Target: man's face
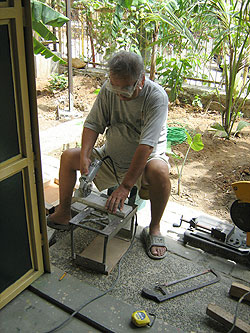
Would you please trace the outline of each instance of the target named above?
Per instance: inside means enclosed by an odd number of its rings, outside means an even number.
[[[112,75],[112,73],[110,73],[110,83],[112,87],[112,91],[118,95],[121,100],[125,101],[129,101],[135,99],[138,95],[144,84],[145,77],[144,75],[139,78],[140,79],[135,81],[127,78],[120,78],[116,76]],[[132,92],[132,95],[128,97],[126,93],[127,92]]]

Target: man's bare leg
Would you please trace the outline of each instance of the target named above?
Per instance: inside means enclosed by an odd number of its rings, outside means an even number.
[[[61,224],[68,224],[71,217],[71,203],[73,191],[76,181],[76,174],[80,167],[80,148],[75,148],[64,151],[61,157],[60,165],[59,178],[59,205],[56,209],[55,213],[51,214],[49,218],[54,222]]]
[[[147,163],[144,173],[143,177],[144,181],[148,184],[150,200],[151,204],[151,222],[149,228],[149,233],[156,236],[161,235],[160,228],[160,222],[163,214],[170,195],[171,187],[168,165],[165,162],[158,159],[154,159]],[[151,249],[151,253],[156,256],[162,256],[166,251],[166,247],[159,247],[153,246]]]

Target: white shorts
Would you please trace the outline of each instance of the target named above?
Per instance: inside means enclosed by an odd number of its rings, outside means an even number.
[[[118,169],[113,165],[111,160],[108,158],[105,159],[96,176],[94,182],[99,191],[102,191],[111,187],[119,185],[123,180],[127,171],[122,171]],[[97,159],[101,159],[105,157],[105,153],[104,146],[100,148],[94,148],[91,156],[91,160]],[[152,155],[152,153],[150,157],[146,163],[154,159],[158,159],[163,161],[168,164],[169,171],[170,169],[169,158],[165,154],[157,155],[158,154]],[[135,185],[139,190],[142,186],[142,174],[138,179]],[[143,199],[147,199],[150,197],[144,192],[147,191],[147,186],[143,185]],[[140,191],[139,194],[140,196]]]

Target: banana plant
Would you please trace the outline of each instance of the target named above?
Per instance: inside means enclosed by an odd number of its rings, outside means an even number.
[[[56,42],[57,40],[56,36],[45,26],[48,25],[54,27],[62,27],[69,19],[62,14],[56,11],[44,3],[36,0],[31,0],[32,24],[33,31],[44,41],[52,41]],[[56,62],[58,61],[62,64],[66,63],[64,60],[51,51],[41,42],[34,36],[33,39],[34,54],[40,54],[46,58],[52,58],[52,60]]]

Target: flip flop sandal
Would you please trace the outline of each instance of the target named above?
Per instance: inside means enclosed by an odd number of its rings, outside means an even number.
[[[47,216],[46,219],[47,222],[47,226],[54,229],[59,230],[69,231],[70,230],[70,226],[68,223],[67,225],[56,223],[49,219],[49,216]]]
[[[149,232],[149,228],[148,226],[144,228],[141,234],[141,238],[144,243],[146,247],[146,251],[149,257],[153,259],[162,259],[166,257],[167,253],[167,248],[166,241],[165,237],[160,235],[158,236],[150,235]],[[156,246],[165,247],[166,249],[165,253],[161,256],[153,255],[151,251],[152,246]]]

